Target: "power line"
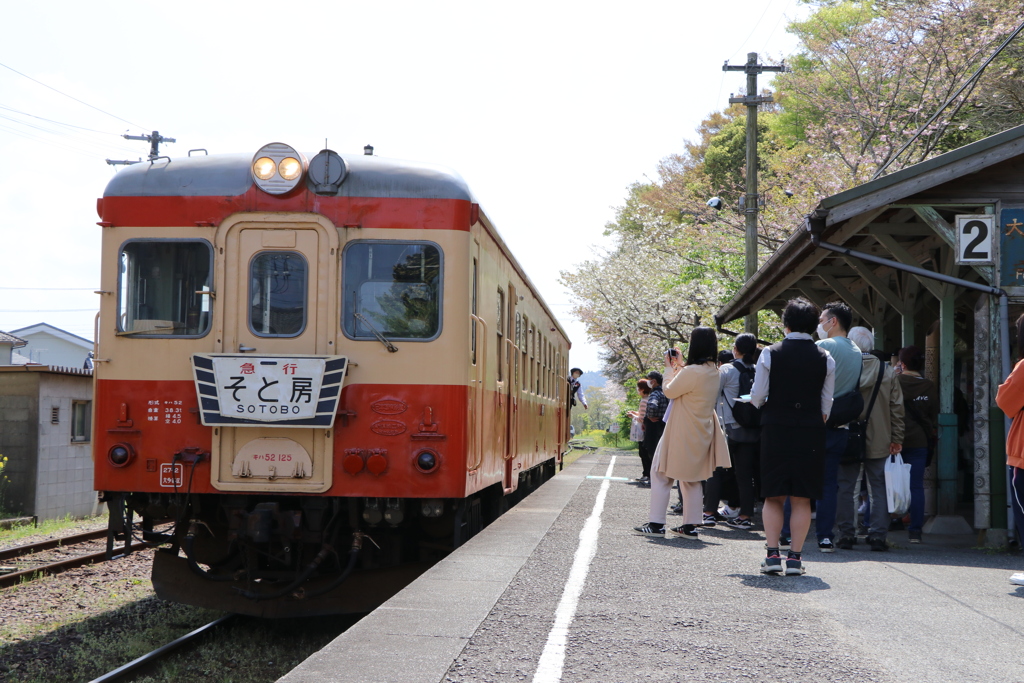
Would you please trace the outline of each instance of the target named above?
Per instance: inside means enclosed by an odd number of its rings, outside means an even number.
[[[968,87],[979,77],[984,70],[1002,51],[1024,28],[1023,21],[995,51],[953,95],[944,102],[925,124],[920,127],[902,147],[883,165],[872,175],[872,180],[881,176],[884,172],[913,142],[917,140],[933,121]],[[952,115],[955,116],[960,106]]]
[[[761,16],[755,24],[750,34],[740,45],[734,53],[727,61],[731,61],[734,57],[742,51],[743,47],[750,39],[753,36],[767,12],[775,0],[770,0],[766,4]],[[749,96],[752,93],[748,93]]]
[[[145,127],[117,116],[58,90],[5,64],[0,63],[1,66],[40,85],[93,109],[118,120],[129,124],[138,128],[145,128]]]
[[[106,135],[118,135],[117,133],[113,133],[106,131],[102,131],[72,124],[65,123],[57,121],[25,112],[0,104],[0,109],[2,109],[17,114],[37,119],[51,123],[81,130]]]

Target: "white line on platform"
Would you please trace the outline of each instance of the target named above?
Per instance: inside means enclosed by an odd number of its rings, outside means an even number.
[[[579,599],[597,549],[598,532],[601,525],[601,517],[615,462],[617,456],[613,456],[610,462],[590,516],[585,523],[579,535],[580,540],[563,594],[556,610],[554,623],[550,632],[533,679],[533,683],[559,683],[562,675],[569,628],[576,614]]]
[[[627,477],[600,476],[595,476],[589,475],[585,479],[599,480],[620,481],[630,481],[631,479]]]

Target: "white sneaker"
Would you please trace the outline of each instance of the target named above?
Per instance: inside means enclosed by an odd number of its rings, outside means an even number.
[[[1013,574],[1010,578],[1010,582],[1015,585],[1024,586],[1024,572],[1018,572]]]
[[[724,517],[729,519],[737,517],[741,511],[737,508],[732,508],[726,504],[721,507],[718,511],[719,514]]]

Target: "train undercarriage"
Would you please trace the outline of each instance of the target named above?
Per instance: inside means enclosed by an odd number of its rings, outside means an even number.
[[[283,617],[370,612],[555,474],[554,458],[520,473],[518,488],[507,496],[499,483],[462,499],[372,498],[247,494],[104,493],[109,509],[108,554],[132,550],[133,533],[141,529],[142,540],[162,544],[155,554],[152,578],[157,597],[172,601],[262,617]],[[174,522],[170,530],[162,533],[154,530],[159,521]]]

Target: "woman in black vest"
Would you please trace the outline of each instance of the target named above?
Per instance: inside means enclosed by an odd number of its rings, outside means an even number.
[[[796,575],[804,574],[801,558],[803,544],[810,526],[810,500],[821,498],[824,477],[825,425],[832,403],[835,363],[827,352],[815,345],[811,335],[816,329],[820,312],[814,304],[800,297],[788,302],[783,315],[786,336],[784,340],[764,350],[757,362],[751,401],[755,406],[764,406],[761,412],[761,452],[762,492],[765,502],[762,514],[769,552],[761,567],[762,573]],[[784,566],[779,551],[779,537],[782,529],[784,504],[787,497],[791,500],[792,509],[790,525],[792,536],[791,550]]]

